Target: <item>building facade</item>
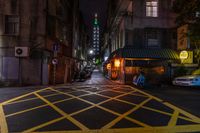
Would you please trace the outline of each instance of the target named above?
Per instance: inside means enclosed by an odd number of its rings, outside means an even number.
[[[175,22],[176,14],[174,14],[172,10],[173,0],[164,0],[166,1],[158,0],[120,0],[116,1],[109,1],[108,17],[107,28],[108,29],[105,38],[107,38],[104,44],[104,51],[109,51],[110,57],[111,67],[112,65],[112,59],[117,58],[117,54],[122,58],[121,63],[122,67],[118,68],[118,76],[115,76],[115,78],[123,82],[129,81],[130,83],[132,80],[134,75],[137,75],[141,71],[145,71],[146,75],[147,75],[154,70],[156,71],[150,75],[155,75],[155,73],[159,75],[158,79],[160,75],[171,76],[170,70],[168,68],[168,63],[178,59],[178,58],[174,50],[176,50],[176,26]],[[157,51],[161,51],[164,50],[166,55],[169,54],[165,57],[160,55],[162,53],[156,52],[160,54],[153,54]],[[120,51],[125,51],[129,53],[123,53]],[[174,53],[173,57],[169,55]],[[113,70],[115,74],[117,70]],[[132,54],[136,52],[139,54]],[[136,51],[141,51],[139,53]],[[110,74],[112,77],[112,72]]]
[[[66,83],[71,81],[73,77],[73,73],[76,65],[77,59],[76,51],[79,44],[79,35],[80,29],[76,26],[80,24],[79,21],[80,14],[79,11],[79,1],[77,0],[28,0],[11,0],[3,1],[5,0],[0,0],[0,63],[0,82],[5,83],[27,85],[31,85],[61,83]],[[23,47],[27,48],[28,55],[22,57],[16,56],[16,47]],[[55,65],[51,64],[53,59],[57,60]]]

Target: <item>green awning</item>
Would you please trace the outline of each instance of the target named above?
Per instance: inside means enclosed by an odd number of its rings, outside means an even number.
[[[155,59],[172,60],[179,60],[179,57],[177,52],[171,49],[141,49],[125,48],[121,48],[117,50],[112,53],[111,54],[109,58],[109,59],[114,58],[146,58]]]

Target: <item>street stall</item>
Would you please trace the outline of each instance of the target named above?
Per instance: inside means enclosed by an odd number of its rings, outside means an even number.
[[[172,76],[171,69],[171,64],[180,62],[179,56],[178,55],[176,51],[169,49],[134,49],[122,48],[113,52],[110,56],[107,62],[107,68],[108,74],[107,74],[110,79],[115,80],[121,83],[128,84],[132,83],[133,81],[134,76],[137,76],[141,74],[139,73],[144,73],[145,78],[148,83],[155,84],[170,81]]]

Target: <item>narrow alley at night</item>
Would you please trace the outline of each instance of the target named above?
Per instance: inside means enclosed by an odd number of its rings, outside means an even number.
[[[200,132],[200,14],[200,0],[144,0],[0,0],[0,133],[90,133],[177,133],[181,132],[196,133]]]

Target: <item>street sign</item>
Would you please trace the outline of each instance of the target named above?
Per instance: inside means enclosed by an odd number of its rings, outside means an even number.
[[[53,66],[54,65],[58,64],[58,59],[53,59],[52,62]]]

